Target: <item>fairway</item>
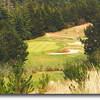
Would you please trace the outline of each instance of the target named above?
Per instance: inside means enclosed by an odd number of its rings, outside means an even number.
[[[28,46],[29,46],[28,50],[29,52],[33,52],[34,55],[36,51],[38,54],[38,52],[42,52],[50,50],[57,49],[60,47],[58,46],[57,46],[55,42],[51,42],[43,41],[39,42],[41,41],[33,41],[35,42],[30,42]]]
[[[86,54],[85,56],[84,53],[83,44],[81,44],[79,39],[78,38],[79,35],[76,37],[76,35],[71,35],[71,38],[68,32],[70,30],[70,34],[74,34],[79,34],[79,32],[75,31],[75,28],[77,31],[79,27],[79,26],[74,27],[74,33],[73,32],[73,30],[71,33],[71,29],[72,31],[73,29],[73,27],[69,29],[65,29],[57,33],[58,32],[52,33],[46,33],[48,34],[42,37],[36,38],[37,39],[27,41],[28,45],[28,50],[29,54],[27,58],[28,59],[25,63],[25,68],[29,71],[47,71],[52,70],[54,71],[59,70],[63,70],[64,64],[66,64],[68,62],[77,62],[82,60],[86,58]],[[80,26],[80,28],[81,26],[81,31],[80,31],[81,33],[84,32],[85,25],[86,27],[87,25],[88,24],[84,25]],[[79,51],[75,53],[71,53],[69,52],[68,54],[64,53],[69,51],[70,50],[75,51]],[[63,53],[60,55],[49,55],[49,53],[53,54],[53,53],[57,54],[55,53]],[[84,37],[84,35],[82,34],[80,34],[80,37]]]

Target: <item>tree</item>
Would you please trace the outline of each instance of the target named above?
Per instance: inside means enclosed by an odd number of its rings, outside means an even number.
[[[86,28],[85,33],[86,38],[83,42],[84,44],[85,54],[87,54],[90,61],[94,63],[95,64],[97,64],[98,60],[99,58],[100,60],[100,58],[96,56],[100,56],[100,27],[99,29],[100,25],[100,17],[98,20],[97,18],[93,24],[93,26],[90,26]]]
[[[6,64],[9,71],[10,71],[7,78],[5,74],[5,76],[1,76],[0,74],[0,94],[20,94],[27,93],[33,90],[33,85],[30,83],[32,83],[31,81],[32,77],[30,74],[30,77],[26,77],[23,75],[24,71],[24,67],[23,66],[25,61],[28,54],[27,49],[27,45],[20,37],[17,33],[15,29],[12,25],[9,20],[9,16],[6,11],[6,10],[1,7],[0,18],[0,23],[1,21],[0,25],[2,25],[2,27],[0,27],[0,69],[4,67],[5,68]],[[9,81],[7,82],[5,82],[4,78],[5,78]]]
[[[26,6],[24,8],[24,4],[22,5],[16,2],[15,5],[16,5],[14,10],[11,12],[12,16],[12,25],[14,25],[18,35],[24,40],[27,40],[31,38],[32,36],[31,32],[30,31],[31,26],[30,23],[30,18],[29,13]]]
[[[26,52],[27,46],[24,42],[24,41],[21,40],[17,34],[12,31],[7,31],[9,30],[5,31],[4,31],[0,33],[0,41],[1,39],[0,44],[0,60],[5,62],[8,61],[16,61],[18,56],[19,57],[20,57],[21,60],[24,61],[26,60],[26,57],[28,53]]]
[[[4,93],[9,94],[23,94],[28,93],[32,91],[33,91],[34,87],[33,89],[32,79],[32,75],[28,76],[30,77],[24,76],[24,66],[23,66],[25,61],[28,54],[27,50],[27,46],[25,42],[21,39],[20,38],[16,33],[13,32],[15,31],[5,31],[5,32],[3,31],[0,35],[0,62],[4,64],[1,65],[8,63],[9,66],[7,67],[11,67],[10,72],[8,75],[7,80],[8,78],[8,83],[7,83],[4,80],[4,76],[0,81],[1,83],[2,81],[2,85],[0,82],[1,87],[0,88],[4,89],[2,90],[4,91],[0,91],[0,94]],[[6,85],[5,87],[5,82],[6,84]]]

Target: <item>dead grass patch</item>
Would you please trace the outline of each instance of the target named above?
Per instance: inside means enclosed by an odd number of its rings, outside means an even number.
[[[92,25],[91,23],[87,23],[82,25],[72,27],[70,28],[64,29],[60,31],[56,32],[50,32],[45,34],[46,37],[55,37],[53,36],[60,37],[58,36],[62,37],[60,36],[64,37],[66,37],[70,38],[68,37],[72,38],[76,38],[84,36],[84,29],[86,29],[86,27]]]

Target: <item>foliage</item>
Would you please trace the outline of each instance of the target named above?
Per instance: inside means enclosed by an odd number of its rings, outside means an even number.
[[[11,60],[15,62],[19,56],[21,60],[22,59],[24,62],[26,59],[26,55],[27,57],[28,52],[26,52],[27,46],[25,42],[24,44],[24,40],[23,42],[16,33],[13,32],[15,31],[8,31],[10,30],[6,31],[6,30],[0,33],[0,41],[1,39],[0,44],[0,61],[7,62],[7,61],[11,61]]]
[[[99,67],[100,61],[100,48],[98,48],[89,56],[89,60],[94,64],[98,64],[98,68]]]
[[[31,74],[28,78],[28,76],[24,76],[23,72],[24,74],[24,67],[22,65],[23,62],[20,60],[18,62],[18,59],[16,65],[13,65],[12,68],[11,68],[9,73],[6,72],[6,74],[9,74],[7,75],[1,76],[0,74],[0,87],[1,91],[0,89],[0,94],[27,94],[33,91],[34,90],[32,78],[32,76]]]
[[[64,28],[72,26],[77,25],[83,24],[87,22],[93,22],[95,18],[99,17],[100,15],[100,1],[98,0],[62,0],[44,0],[46,1],[40,0],[20,0],[12,1],[14,0],[9,0],[9,4],[7,1],[2,0],[1,5],[5,7],[8,11],[10,18],[12,26],[14,26],[17,33],[21,38],[25,40],[38,37],[43,35],[47,32],[53,32],[58,31]]]
[[[17,65],[15,67],[14,65],[13,72],[12,76],[9,75],[8,80],[9,78],[9,81],[7,85],[8,87],[8,91],[9,89],[8,94],[27,94],[33,91],[34,89],[32,79],[32,75],[28,76],[30,77],[25,77],[23,74],[24,67],[23,69],[21,66]]]
[[[70,78],[68,79],[74,80],[79,83],[80,83],[85,80],[85,79],[87,75],[87,71],[88,67],[87,63],[82,63],[84,62],[79,63],[75,63],[71,62],[73,63],[67,63],[65,66],[64,72],[66,77],[64,78]]]
[[[94,23],[93,21],[93,26],[90,26],[86,28],[85,33],[86,38],[87,39],[83,40],[85,52],[85,54],[87,54],[89,59],[92,63],[97,64],[98,63],[99,64],[100,63],[99,60],[99,56],[100,52],[99,54],[100,48],[99,50],[100,44],[100,31],[99,26],[100,28],[100,22],[99,24],[100,20],[100,19],[95,19]]]
[[[3,93],[10,94],[18,94],[23,93],[21,94],[26,93],[32,91],[33,89],[31,85],[31,82],[30,82],[32,78],[31,76],[28,78],[24,78],[23,76],[23,72],[24,68],[23,67],[24,61],[25,61],[28,54],[27,49],[27,45],[16,32],[16,29],[14,27],[10,27],[12,26],[11,21],[9,18],[9,16],[5,9],[2,6],[1,9],[0,15],[1,19],[0,20],[2,26],[0,30],[0,64],[1,64],[0,69],[2,69],[1,67],[3,67],[7,64],[9,65],[8,68],[9,66],[8,70],[11,66],[10,72],[7,77],[6,75],[1,76],[0,74],[0,88],[2,88],[0,92],[0,94],[5,94]],[[5,17],[1,17],[4,16],[5,15]],[[9,82],[6,82],[7,81]]]
[[[42,80],[41,78],[39,84],[43,85],[42,86],[41,88],[43,89],[48,83],[49,82],[49,78],[48,74],[43,74],[42,76]]]
[[[34,89],[37,89],[41,91],[43,89],[45,89],[50,79],[50,76],[46,73],[41,74],[35,73],[33,75],[32,81],[34,85],[33,86]]]
[[[19,4],[16,2],[16,8],[13,10],[11,12],[12,21],[11,24],[14,25],[16,31],[19,36],[24,40],[30,39],[32,35],[30,31],[31,27],[30,22],[30,18],[29,13],[26,8],[26,6],[25,8],[23,4],[23,6]]]

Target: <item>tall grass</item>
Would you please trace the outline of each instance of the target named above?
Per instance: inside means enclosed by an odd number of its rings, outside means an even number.
[[[70,80],[74,80],[80,84],[81,84],[81,82],[85,80],[87,73],[88,68],[88,64],[87,63],[83,61],[84,62],[80,61],[82,62],[74,63],[76,62],[71,62],[66,64],[64,70],[64,72],[66,76],[65,78],[69,78]]]
[[[44,94],[44,92],[46,92],[48,88],[48,84],[52,81],[56,83],[59,82],[57,81],[63,82],[66,80],[64,78],[65,76],[63,72],[59,72],[53,71],[51,72],[42,72],[34,73],[33,76],[33,83],[34,91],[30,93],[32,94],[36,94],[34,93],[40,94]]]
[[[77,82],[76,79],[80,79],[81,77],[81,84],[78,83],[78,85],[74,83],[72,83],[69,87],[72,94],[99,94],[100,92],[100,69],[96,70],[98,69],[92,65],[94,64],[91,64],[89,69],[88,67],[88,70],[86,70],[85,76],[84,78],[84,73],[82,78],[81,75],[83,74],[79,74],[80,73],[75,71],[77,70],[71,70],[75,72],[71,72],[74,73],[75,76],[72,77],[72,75],[70,76],[71,75],[67,76],[70,78],[71,76],[73,80]],[[80,75],[78,76],[76,75]]]

